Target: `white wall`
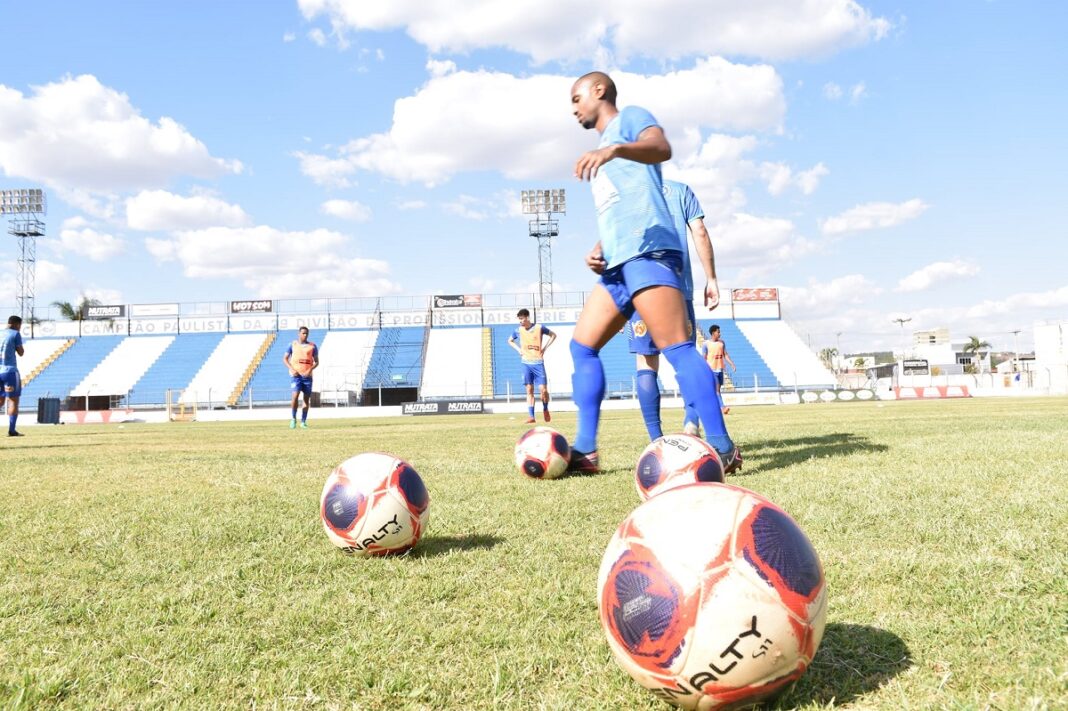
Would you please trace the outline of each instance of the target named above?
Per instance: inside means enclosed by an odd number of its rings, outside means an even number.
[[[125,395],[144,374],[174,340],[175,336],[154,336],[150,337],[127,337],[87,374],[81,383],[74,387],[70,394],[74,396],[97,395]]]
[[[482,392],[483,328],[437,328],[430,330],[420,392],[421,397],[442,397],[449,396],[480,397]]]
[[[768,366],[783,387],[790,387],[796,384],[803,386],[824,386],[833,387],[836,383],[836,377],[820,361],[817,355],[808,348],[797,333],[785,321],[775,320],[765,321],[738,321],[737,325]]]

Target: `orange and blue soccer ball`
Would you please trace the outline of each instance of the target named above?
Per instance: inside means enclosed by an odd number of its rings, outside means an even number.
[[[609,543],[599,570],[599,614],[612,654],[627,673],[661,699],[682,708],[706,710],[747,706],[781,693],[806,671],[822,639],[826,614],[826,585],[819,557],[800,527],[786,512],[757,493],[725,484],[694,484],[665,491],[641,504],[624,520]]]
[[[638,459],[635,475],[635,484],[639,497],[644,501],[658,494],[676,487],[699,482],[724,482],[725,477],[723,464],[716,450],[703,439],[683,434],[671,434],[656,439],[647,446]]]
[[[570,447],[565,437],[552,428],[540,426],[531,429],[520,437],[515,446],[514,455],[516,466],[525,476],[536,479],[556,479],[566,472],[570,456]]]
[[[329,476],[322,491],[320,503],[320,518],[328,538],[337,547],[359,556],[379,556],[406,552],[418,542],[426,527],[429,515],[429,495],[421,477],[410,464],[389,454],[370,452],[356,455],[338,465]]]

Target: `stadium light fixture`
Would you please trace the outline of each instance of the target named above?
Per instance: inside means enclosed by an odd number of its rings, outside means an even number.
[[[566,189],[521,190],[521,208],[523,213],[535,216],[529,222],[529,235],[538,239],[540,307],[553,304],[552,282],[551,238],[559,235],[558,223],[552,216],[566,214]]]
[[[26,321],[28,317],[32,330],[36,253],[36,238],[45,235],[44,224],[39,218],[47,212],[46,196],[42,189],[32,188],[0,190],[0,215],[11,216],[10,234],[19,240],[18,270],[16,277],[16,294],[20,316]]]

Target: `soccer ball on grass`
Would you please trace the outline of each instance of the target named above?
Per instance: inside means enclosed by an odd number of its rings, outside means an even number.
[[[703,482],[709,483],[714,482],[723,483],[725,479],[722,461],[714,448],[702,439],[684,434],[671,434],[659,438],[650,443],[640,456],[636,467],[635,484],[639,497],[644,501],[660,493],[682,485]]]
[[[549,427],[535,427],[523,434],[516,443],[514,451],[515,463],[521,473],[528,477],[536,479],[556,479],[566,472],[570,455],[570,447],[566,439],[557,431]]]

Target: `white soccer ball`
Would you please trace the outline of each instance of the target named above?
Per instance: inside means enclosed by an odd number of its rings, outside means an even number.
[[[361,556],[384,555],[406,552],[418,542],[428,522],[429,495],[420,476],[410,464],[389,454],[370,452],[357,455],[339,464],[328,477],[321,496],[320,513],[325,532],[332,543],[347,552]]]
[[[699,482],[720,483],[725,481],[723,464],[716,450],[705,440],[685,434],[671,434],[656,439],[647,446],[638,459],[635,476],[635,484],[639,497],[644,501],[655,495],[676,487]]]
[[[779,693],[804,674],[822,639],[826,614],[826,590],[822,565],[809,540],[790,516],[768,500],[748,490],[724,484],[695,484],[666,491],[638,506],[622,523],[607,546],[599,571],[599,614],[612,652],[623,670],[658,697],[681,708],[706,710],[750,705]]]
[[[549,427],[535,427],[523,434],[516,443],[514,452],[515,462],[520,472],[531,478],[540,479],[556,479],[566,472],[570,456],[570,447],[563,435]]]

